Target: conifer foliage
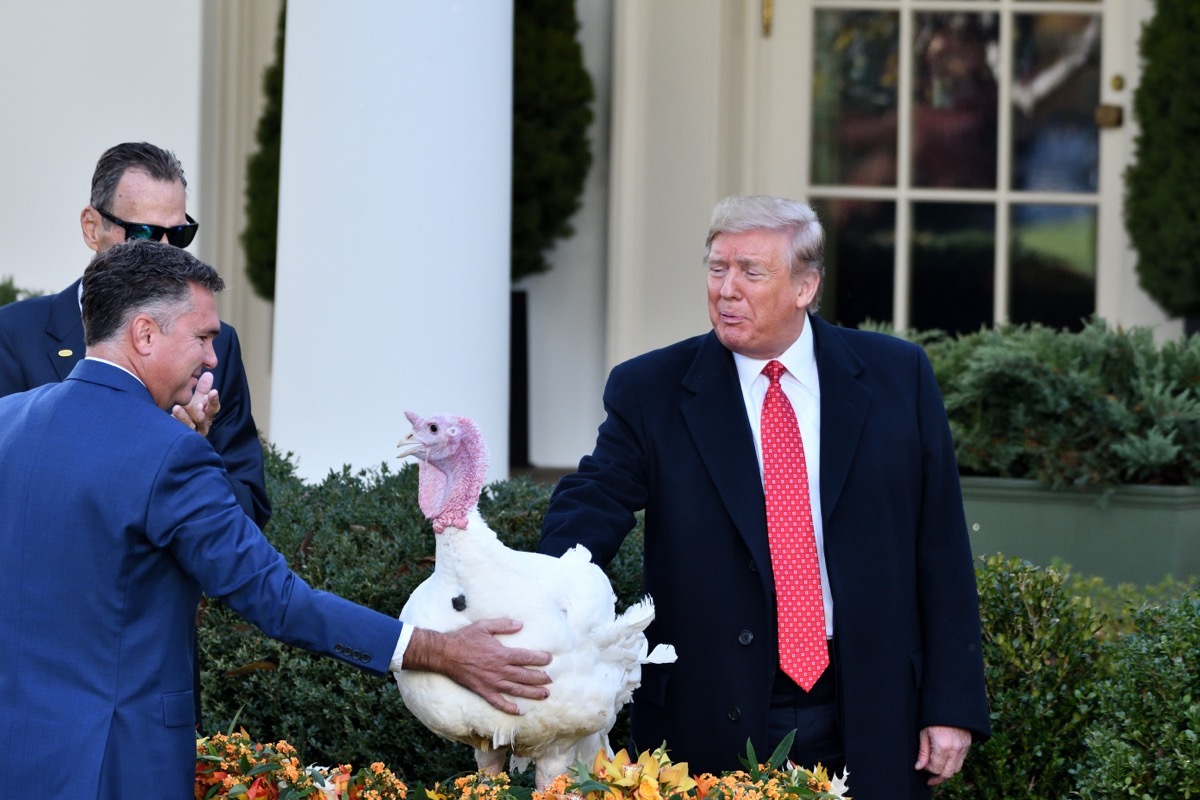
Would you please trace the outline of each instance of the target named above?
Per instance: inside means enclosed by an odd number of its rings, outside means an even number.
[[[1138,256],[1137,270],[1142,288],[1170,315],[1194,319],[1200,318],[1200,148],[1196,144],[1200,137],[1200,66],[1200,4],[1193,0],[1157,0],[1155,14],[1144,26],[1138,43],[1144,71],[1134,97],[1134,111],[1141,130],[1136,140],[1135,161],[1125,172],[1125,222]]]

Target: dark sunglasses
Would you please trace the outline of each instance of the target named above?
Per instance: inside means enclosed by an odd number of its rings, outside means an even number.
[[[133,223],[124,221],[101,209],[96,209],[101,216],[110,222],[123,228],[126,234],[125,241],[141,239],[160,241],[165,234],[170,245],[181,248],[186,247],[193,241],[198,229],[198,224],[190,215],[184,214],[188,224],[166,227],[142,223]]]

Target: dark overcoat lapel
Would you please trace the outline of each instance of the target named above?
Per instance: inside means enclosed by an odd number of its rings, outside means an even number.
[[[57,375],[59,381],[65,380],[72,370],[75,364],[83,358],[85,345],[78,298],[80,280],[78,280],[54,297],[47,320],[46,331],[49,338],[45,343],[46,355]]]
[[[861,379],[864,368],[863,361],[847,347],[835,327],[810,314],[808,321],[813,327],[814,342],[821,396],[820,418],[821,422],[820,484],[822,516],[827,521],[836,508],[857,450],[869,407],[871,392]]]
[[[768,582],[770,560],[765,534],[766,519],[759,465],[732,355],[719,341],[713,332],[702,340],[694,362],[681,383],[694,395],[681,403],[681,411],[696,447],[724,505],[755,560],[760,566],[759,574]],[[766,585],[768,596],[774,592]]]

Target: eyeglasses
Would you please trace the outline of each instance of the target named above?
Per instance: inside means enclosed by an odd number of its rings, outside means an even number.
[[[198,229],[198,223],[186,213],[187,224],[167,227],[142,223],[133,223],[122,220],[102,209],[96,209],[101,216],[110,222],[123,228],[126,234],[125,241],[141,239],[160,241],[165,234],[170,245],[182,248],[187,246],[193,241]]]

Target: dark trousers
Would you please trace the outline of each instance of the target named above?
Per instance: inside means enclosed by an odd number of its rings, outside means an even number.
[[[830,664],[810,691],[806,692],[782,671],[777,669],[768,718],[768,735],[772,744],[771,753],[790,731],[796,731],[789,758],[798,766],[810,770],[821,764],[831,776],[842,771],[845,766],[844,746],[838,721],[836,673],[832,640],[830,646]],[[769,756],[769,752],[759,755],[764,760]]]

